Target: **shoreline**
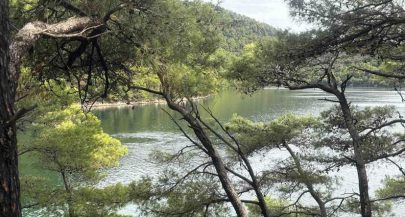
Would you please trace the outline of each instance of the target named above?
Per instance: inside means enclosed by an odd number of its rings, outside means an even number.
[[[159,98],[155,98],[157,99],[143,100],[127,102],[123,101],[111,102],[97,102],[92,105],[92,109],[98,110],[101,109],[113,108],[128,107],[132,107],[150,105],[159,105],[166,104],[166,100]],[[360,91],[364,90],[385,91],[394,91],[390,88],[384,87],[348,87],[348,91]],[[217,94],[209,94],[211,95],[203,96],[193,97],[190,99],[197,101],[206,99],[215,95]],[[290,90],[287,88],[270,86],[268,87],[263,88],[263,90]],[[185,97],[183,101],[186,101]]]
[[[166,104],[166,101],[163,99],[153,99],[149,100],[145,100],[126,102],[121,101],[113,102],[97,102],[93,104],[91,108],[96,110],[99,109],[115,108],[124,107],[132,107],[148,105],[159,105]],[[206,96],[192,97],[191,100],[196,101],[198,101],[206,99],[212,96],[213,95],[208,95]],[[188,99],[184,99],[185,101]]]

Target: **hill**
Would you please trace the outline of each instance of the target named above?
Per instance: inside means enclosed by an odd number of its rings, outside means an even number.
[[[263,37],[271,36],[276,33],[277,29],[265,23],[260,22],[246,16],[227,10],[223,8],[216,7],[220,14],[220,21],[222,29],[221,30],[225,38],[225,43],[221,46],[226,50],[234,52],[238,52],[243,49],[246,44],[254,42]]]

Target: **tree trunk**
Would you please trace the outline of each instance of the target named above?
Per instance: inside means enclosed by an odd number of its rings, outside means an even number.
[[[70,217],[75,217],[75,214],[72,203],[73,199],[72,190],[68,182],[65,171],[61,170],[60,172],[61,174],[65,189],[65,190],[68,195],[67,201],[68,215]]]
[[[343,93],[338,95],[339,102],[343,113],[344,120],[350,135],[352,139],[356,164],[356,167],[358,175],[361,210],[361,217],[371,217],[372,215],[371,203],[369,195],[368,179],[367,174],[365,160],[364,160],[361,147],[360,136],[353,123],[353,119],[349,105],[346,98]]]
[[[266,203],[265,197],[264,196],[260,189],[259,183],[252,167],[249,160],[248,159],[244,153],[239,149],[238,152],[238,154],[246,165],[246,168],[252,180],[252,182],[251,184],[254,190],[258,200],[260,209],[261,209],[261,213],[263,217],[270,217],[270,211]]]
[[[247,211],[245,207],[241,201],[238,194],[235,189],[230,180],[227,174],[227,171],[223,162],[221,158],[218,154],[214,147],[210,153],[209,154],[212,160],[212,162],[217,172],[220,181],[222,186],[231,202],[232,206],[233,206],[238,217],[248,217]]]
[[[244,205],[241,201],[238,194],[230,180],[228,176],[226,168],[223,161],[221,157],[214,146],[209,138],[203,128],[195,117],[194,117],[188,112],[171,100],[171,98],[166,95],[164,96],[169,107],[173,110],[179,112],[188,123],[190,128],[192,129],[199,140],[206,149],[211,160],[215,168],[222,186],[238,217],[248,217],[247,211]],[[160,80],[163,82],[163,79]]]
[[[2,0],[0,3],[0,217],[20,217],[21,213],[19,185],[18,161],[16,131],[16,127],[14,122],[9,122],[14,115],[14,95],[10,91],[13,87],[10,82],[9,63],[10,60],[9,55],[10,32],[8,18],[8,0]]]
[[[0,217],[21,217],[21,212],[19,188],[18,156],[17,151],[17,147],[16,130],[15,125],[8,127],[5,126],[3,119],[3,114],[1,115],[0,138]]]
[[[200,125],[188,115],[185,119],[191,126],[195,134],[200,141],[203,145],[208,151],[208,153],[217,172],[220,182],[237,214],[238,217],[248,217],[247,211],[245,207],[241,201],[238,195],[227,174],[227,171],[223,162],[217,151],[209,139]]]
[[[16,133],[15,126],[10,127],[6,127],[2,124],[0,127],[0,169],[0,217],[21,217],[21,212],[19,188],[18,156],[17,151],[17,146]]]

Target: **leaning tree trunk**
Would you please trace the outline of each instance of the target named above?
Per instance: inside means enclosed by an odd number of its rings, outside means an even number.
[[[358,131],[355,128],[352,115],[350,109],[349,105],[346,98],[343,93],[338,96],[339,102],[341,107],[346,126],[347,126],[348,130],[353,142],[354,155],[356,163],[356,168],[358,175],[360,200],[361,210],[361,217],[372,217],[372,210],[369,192],[368,180],[366,168],[366,164],[363,156],[360,138]]]
[[[15,88],[10,80],[11,79],[10,72],[8,67],[10,62],[9,53],[10,34],[8,18],[8,0],[2,0],[0,3],[0,217],[21,217],[21,211],[19,189],[18,156],[17,151],[16,126],[11,120],[14,115],[14,91],[9,91]]]
[[[222,159],[218,152],[212,143],[208,136],[199,122],[191,113],[186,111],[172,100],[167,94],[163,94],[166,101],[170,109],[174,110],[182,115],[184,119],[188,123],[190,128],[194,131],[194,133],[201,143],[206,149],[208,154],[217,173],[222,186],[237,215],[239,217],[248,217],[248,213],[246,209],[232,183],[227,173],[228,172]],[[164,84],[164,79],[160,78],[162,83]]]
[[[208,154],[211,159],[216,171],[217,171],[218,177],[224,190],[234,209],[238,217],[248,217],[247,211],[245,207],[241,201],[237,192],[234,187],[229,178],[223,161],[219,154],[211,142],[211,141],[207,136],[200,124],[189,114],[185,114],[180,111],[175,107],[173,107],[171,102],[167,102],[170,108],[181,113],[186,121],[189,123],[195,134],[199,140],[207,150]]]

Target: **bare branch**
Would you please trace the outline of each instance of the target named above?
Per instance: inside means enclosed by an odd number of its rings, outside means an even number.
[[[11,86],[11,95],[14,100],[16,94],[17,84],[20,72],[20,66],[23,58],[27,52],[37,41],[42,36],[46,35],[52,37],[62,36],[69,37],[76,37],[85,33],[90,30],[101,30],[105,27],[101,21],[94,18],[86,17],[73,17],[54,24],[50,24],[38,21],[28,23],[20,30],[18,32],[10,45],[10,63],[9,63]]]
[[[368,136],[372,133],[376,131],[386,127],[390,127],[392,125],[399,123],[404,124],[405,122],[405,120],[401,119],[396,119],[380,125],[376,127],[370,129],[366,134],[362,136],[363,138]]]
[[[323,99],[319,99],[317,100],[330,102],[336,103],[340,103],[339,102],[338,100],[333,100],[325,98],[321,98]]]
[[[14,116],[11,117],[6,123],[7,126],[11,126],[13,124],[25,115],[33,110],[38,106],[36,105],[32,105],[34,106],[31,106],[27,108],[23,108],[17,111],[14,115]]]
[[[392,195],[394,196],[390,196],[388,197],[382,198],[371,200],[369,201],[373,203],[376,202],[390,200],[401,199],[405,199],[405,195]]]
[[[228,167],[225,167],[229,172],[237,177],[238,177],[246,182],[251,185],[253,185],[252,181],[247,178],[239,173],[235,171]]]
[[[327,85],[319,83],[309,84],[311,83],[300,85],[292,85],[288,83],[285,84],[285,85],[288,89],[293,90],[299,90],[315,88],[323,90],[328,93],[330,93],[336,95],[337,91],[336,89],[332,89],[332,88],[327,86]]]
[[[87,15],[84,11],[70,3],[64,0],[60,0],[59,3],[62,6],[66,9],[78,14],[78,15],[83,16],[87,16]]]
[[[192,139],[185,131],[175,119],[167,110],[163,109],[163,110],[171,119],[176,125],[186,138],[201,150],[205,153],[208,154],[208,152],[205,147],[204,147],[197,142]]]
[[[154,94],[158,95],[163,96],[163,92],[154,90],[144,87],[133,85],[132,85],[128,88],[133,89],[140,90],[148,92]]]
[[[396,166],[400,171],[405,178],[405,171],[403,167],[402,167],[394,161],[389,158],[386,158],[386,159]]]
[[[399,155],[405,152],[405,148],[403,148],[395,152],[387,154],[387,153],[382,154],[378,156],[374,157],[371,159],[366,162],[369,163],[376,161],[380,159],[386,159],[384,158],[394,157]],[[405,142],[405,139],[402,139],[397,141],[392,145],[402,142]]]
[[[403,79],[405,79],[405,75],[400,75],[388,74],[384,72],[380,71],[376,71],[362,68],[354,67],[358,70],[362,71],[375,75],[388,78]]]
[[[341,86],[341,90],[343,94],[344,93],[346,89],[347,85],[347,84],[353,76],[354,75],[347,75],[346,79],[342,82]]]

